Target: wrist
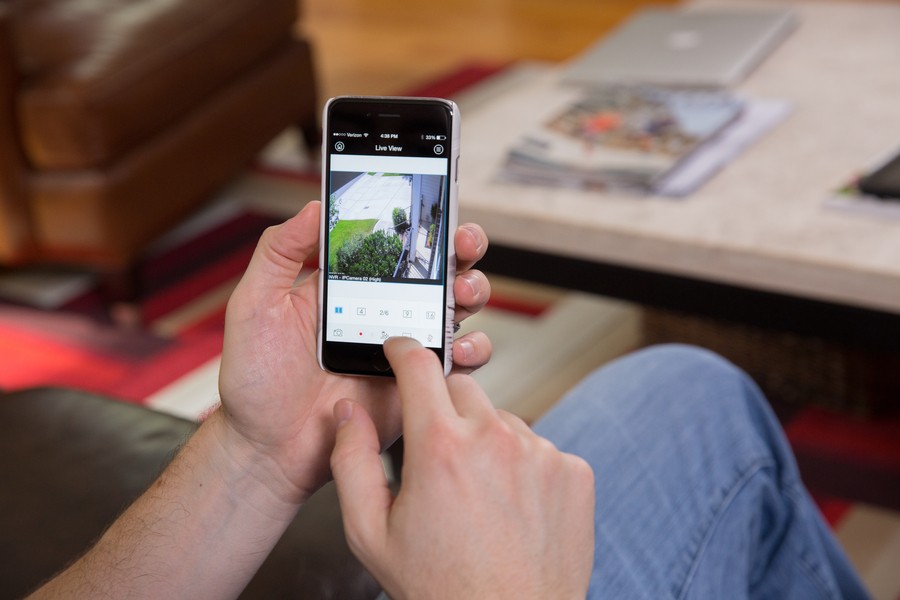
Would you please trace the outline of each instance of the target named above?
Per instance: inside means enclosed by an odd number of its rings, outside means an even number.
[[[293,484],[279,462],[265,449],[249,440],[232,426],[221,408],[210,415],[202,427],[208,429],[214,442],[212,459],[215,469],[234,500],[246,503],[272,518],[280,520],[291,520],[309,494],[299,487]]]

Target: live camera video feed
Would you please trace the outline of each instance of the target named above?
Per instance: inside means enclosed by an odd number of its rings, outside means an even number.
[[[446,191],[445,176],[438,175],[379,172],[352,172],[332,171],[329,204],[329,236],[328,279],[346,281],[422,283],[439,283],[443,281],[445,221],[443,210]]]

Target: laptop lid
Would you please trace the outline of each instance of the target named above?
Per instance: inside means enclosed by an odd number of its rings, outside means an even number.
[[[576,59],[565,72],[563,81],[580,84],[647,83],[652,84],[715,87],[726,87],[738,83],[770,53],[796,25],[796,16],[788,9],[760,9],[716,8],[685,10],[662,8],[649,8],[639,13]]]

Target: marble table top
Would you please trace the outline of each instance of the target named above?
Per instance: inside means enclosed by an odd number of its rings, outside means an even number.
[[[496,182],[495,177],[508,147],[528,128],[539,123],[567,101],[558,83],[559,69],[534,65],[494,90],[459,99],[463,112],[462,153],[460,163],[460,219],[480,222],[498,244],[862,307],[900,313],[900,218],[843,212],[826,206],[825,199],[852,178],[900,147],[900,3],[778,2],[795,7],[800,20],[798,28],[736,90],[751,98],[788,100],[793,107],[790,115],[693,194],[681,199],[566,190]]]

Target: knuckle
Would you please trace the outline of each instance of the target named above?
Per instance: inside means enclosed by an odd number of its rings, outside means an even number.
[[[578,485],[594,489],[595,475],[593,469],[588,462],[578,456],[570,454],[565,454],[564,456],[570,476],[576,481]]]
[[[448,388],[452,396],[469,396],[482,393],[480,388],[471,376],[468,374],[457,371],[450,374],[446,379]]]
[[[541,436],[535,435],[535,439],[534,442],[537,447],[538,452],[551,457],[556,458],[560,457],[562,453],[558,449],[554,443],[547,439]]]
[[[471,378],[466,375],[455,372],[449,375],[446,379],[448,388],[452,391],[460,390],[460,392],[464,392],[467,388],[467,380]]]
[[[272,247],[278,236],[278,233],[282,227],[282,224],[268,226],[264,229],[260,237],[259,245],[263,247]]]
[[[454,426],[447,419],[441,418],[435,418],[428,423],[425,432],[430,446],[435,449],[437,455],[444,455],[455,450],[462,442],[460,434]]]
[[[345,467],[348,467],[357,463],[361,452],[358,446],[349,443],[345,443],[336,447],[332,453],[330,459],[331,470],[336,473],[343,472]]]
[[[369,539],[367,533],[361,523],[350,519],[345,519],[345,536],[348,546],[355,555],[360,556],[367,556],[370,545]]]
[[[499,419],[493,419],[483,426],[482,435],[490,441],[490,445],[504,462],[514,463],[518,461],[527,460],[529,452],[528,444],[521,434],[507,423]]]

